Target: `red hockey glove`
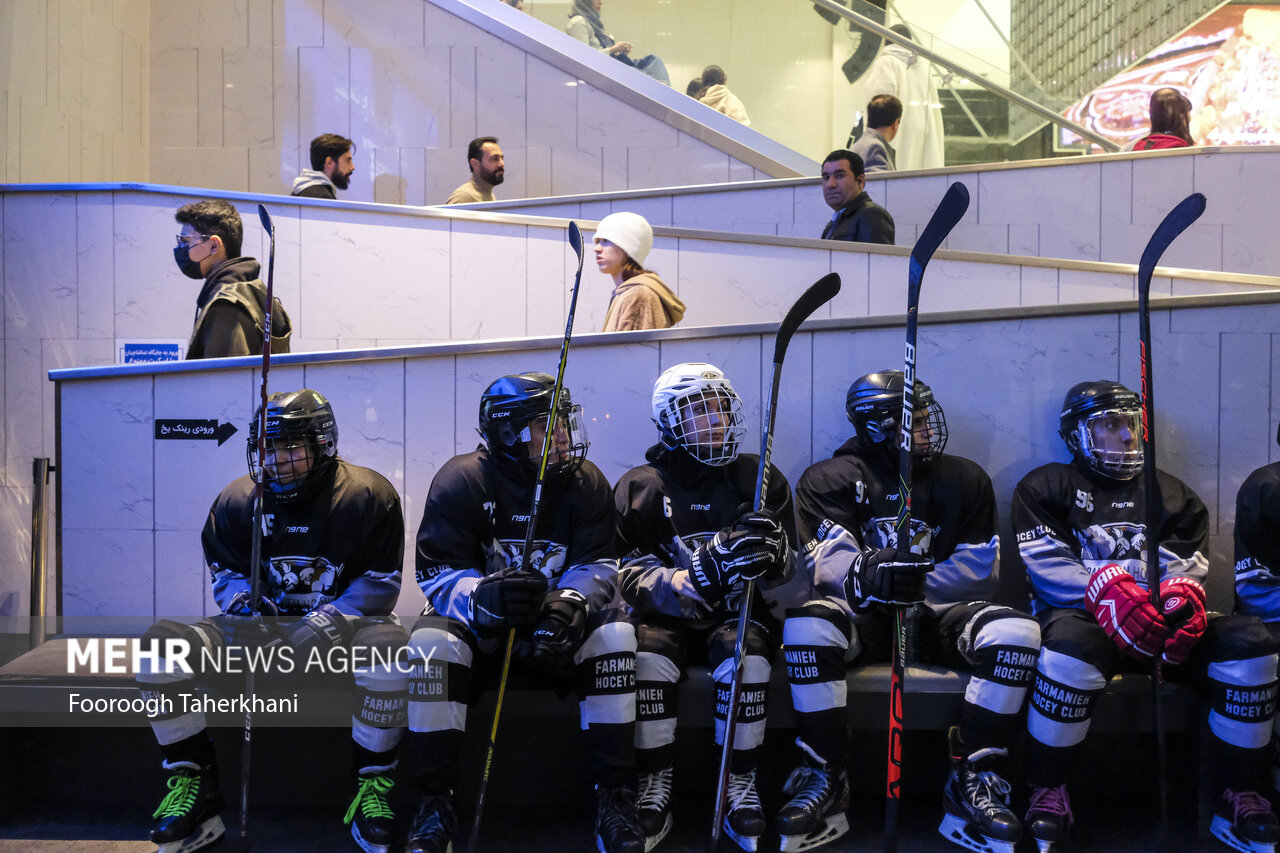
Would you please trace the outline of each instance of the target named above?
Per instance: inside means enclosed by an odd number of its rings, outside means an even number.
[[[1086,608],[1097,620],[1115,645],[1124,653],[1139,660],[1152,657],[1161,650],[1170,634],[1168,625],[1163,616],[1151,602],[1147,592],[1139,586],[1130,574],[1118,565],[1110,564],[1094,574],[1088,583],[1085,599]]]
[[[1173,577],[1163,580],[1160,587],[1161,610],[1173,633],[1165,645],[1163,660],[1173,666],[1186,661],[1192,649],[1204,633],[1207,623],[1205,590],[1200,583],[1190,577]]]

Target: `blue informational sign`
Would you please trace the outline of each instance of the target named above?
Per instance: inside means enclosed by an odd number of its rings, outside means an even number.
[[[173,340],[119,340],[117,344],[117,363],[122,364],[181,361],[185,356],[186,342]]]

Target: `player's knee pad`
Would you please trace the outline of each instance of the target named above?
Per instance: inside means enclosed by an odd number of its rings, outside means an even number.
[[[1269,740],[1276,708],[1277,682],[1277,656],[1273,653],[1257,657],[1217,662],[1208,664],[1207,677],[1210,688],[1210,703],[1209,726],[1214,735],[1226,743],[1242,748],[1251,749],[1265,747]]]
[[[847,702],[847,683],[845,679],[845,663],[857,654],[857,641],[848,616],[837,606],[821,601],[815,601],[789,612],[783,628],[783,651],[794,706],[797,712],[810,713],[846,707]]]
[[[1276,643],[1265,623],[1253,615],[1220,616],[1210,619],[1201,642],[1205,656],[1210,663],[1247,659],[1261,658],[1276,653]]]
[[[1086,662],[1095,667],[1108,679],[1113,674],[1114,646],[1104,630],[1093,617],[1081,609],[1068,608],[1052,612],[1049,618],[1041,623],[1041,648],[1080,661]]]
[[[1001,715],[1012,715],[1020,711],[1028,687],[1032,683],[1040,646],[1040,625],[1033,619],[1010,608],[991,606],[980,610],[967,622],[957,642],[958,651],[973,668],[973,674],[966,689],[966,702]]]
[[[355,682],[360,689],[372,692],[402,692],[406,689],[411,666],[408,651],[408,635],[404,628],[397,624],[380,622],[361,626],[352,637],[353,661],[357,663],[353,668]]]
[[[1040,654],[1028,703],[1028,732],[1038,741],[1051,747],[1069,747],[1081,743],[1085,738],[1097,697],[1105,687],[1108,680],[1098,668],[1087,662],[1044,648]]]
[[[771,668],[769,660],[762,655],[744,654],[743,673],[738,706],[734,748],[750,749],[760,745],[764,740],[768,687]],[[733,658],[727,658],[712,672],[715,685],[715,702],[713,712],[715,723],[715,738],[717,743],[723,743],[725,727],[728,716],[735,665]]]
[[[193,681],[200,671],[205,657],[224,646],[222,634],[207,620],[192,626],[171,620],[159,620],[143,633],[140,642],[143,648],[156,654],[142,656],[139,661],[139,670],[135,677],[136,684],[145,688]]]
[[[470,633],[465,626],[455,620],[425,616],[417,622],[407,645],[407,659],[410,664],[408,722],[410,730],[428,732],[452,730],[464,732],[471,674],[475,652]]]
[[[618,616],[602,619],[593,631],[588,623],[588,632],[575,657],[579,678],[580,710],[581,724],[584,729],[597,724],[613,725],[634,723],[636,716],[636,636],[633,626]]]

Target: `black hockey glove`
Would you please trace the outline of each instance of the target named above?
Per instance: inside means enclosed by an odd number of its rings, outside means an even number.
[[[354,627],[352,618],[341,611],[331,603],[324,603],[307,613],[297,622],[284,627],[285,640],[297,653],[298,659],[304,664],[313,651],[327,652],[333,646],[346,644],[352,636]]]
[[[844,584],[846,599],[854,607],[866,602],[873,602],[904,605],[923,601],[925,596],[925,575],[933,568],[932,561],[928,558],[908,552],[901,552],[893,548],[865,551],[852,562]]]
[[[780,525],[766,514],[746,513],[736,521],[734,525],[719,532],[710,540],[695,551],[690,565],[690,579],[704,601],[713,606],[722,603],[726,595],[738,588],[744,579],[754,580],[773,572],[780,572],[785,564],[786,537]]]
[[[251,614],[249,605],[250,597],[249,592],[240,592],[233,597],[222,617],[221,625],[226,645],[251,648],[265,645],[278,640],[278,610],[274,602],[260,595],[257,612]]]
[[[585,634],[588,609],[588,602],[581,592],[567,588],[551,590],[543,602],[539,618],[532,635],[530,655],[535,665],[556,668],[572,665],[574,653],[581,643]]]
[[[547,590],[547,578],[539,573],[508,570],[484,576],[473,590],[469,602],[469,620],[472,628],[481,636],[497,636],[503,629],[528,627],[537,620],[543,597]]]

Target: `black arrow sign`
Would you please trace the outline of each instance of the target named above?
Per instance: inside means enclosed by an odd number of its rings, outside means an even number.
[[[237,432],[237,428],[230,422],[220,424],[216,419],[209,420],[201,419],[156,419],[154,436],[156,440],[217,440],[219,446]]]

